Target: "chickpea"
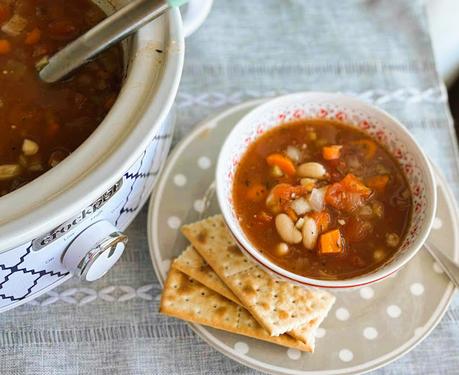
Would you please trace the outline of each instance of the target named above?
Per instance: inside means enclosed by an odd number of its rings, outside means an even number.
[[[393,248],[397,247],[400,241],[400,238],[398,234],[394,233],[386,233],[385,240],[386,240],[386,244],[390,247],[394,247]]]
[[[31,156],[35,155],[38,151],[39,149],[39,145],[35,142],[31,140],[27,139],[24,139],[22,146],[22,150],[24,155],[27,156]]]
[[[288,254],[289,253],[289,249],[288,245],[284,242],[282,242],[278,244],[275,249],[275,254],[278,256],[284,256]]]

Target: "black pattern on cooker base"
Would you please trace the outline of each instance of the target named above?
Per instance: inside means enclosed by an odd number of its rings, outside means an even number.
[[[147,150],[146,149],[143,153],[141,158],[139,167],[135,174],[131,174],[128,172],[123,176],[126,178],[135,178],[130,187],[130,190],[125,199],[125,201],[123,205],[120,210],[119,215],[115,222],[115,226],[117,226],[122,214],[125,213],[126,206],[132,193],[134,189],[134,186],[136,182],[140,177],[128,177],[128,175],[133,176],[139,176],[142,174],[140,173],[146,154],[147,154]],[[129,212],[134,212],[137,208],[132,211]]]
[[[7,299],[11,301],[21,301],[32,293],[33,289],[38,283],[41,278],[45,276],[54,276],[61,277],[65,276],[69,274],[68,272],[65,273],[59,272],[42,270],[38,271],[33,269],[19,268],[21,264],[25,261],[26,257],[31,253],[32,249],[32,245],[26,248],[26,251],[20,258],[19,262],[12,266],[7,266],[3,264],[0,264],[0,270],[9,272],[5,277],[5,278],[0,284],[0,299]],[[19,296],[11,295],[7,295],[4,293],[2,291],[7,282],[11,280],[15,274],[28,274],[32,275],[37,276],[34,280],[32,284],[23,295]]]
[[[172,138],[172,134],[169,133],[155,136],[150,144],[149,149],[153,147],[154,148],[154,152],[147,167],[142,172],[142,168],[148,155],[146,150],[142,155],[139,167],[135,173],[127,172],[124,176],[126,180],[134,180],[131,185],[130,190],[124,204],[120,210],[119,215],[114,224],[117,225],[122,215],[135,213],[142,206],[144,193],[147,184],[143,184],[142,192],[139,195],[139,199],[137,200],[137,204],[132,207],[126,207],[129,201],[134,188],[134,186],[138,179],[144,179],[157,176],[160,172],[164,163],[159,163],[157,167],[153,170],[154,166],[156,160],[162,160],[162,154],[164,151],[167,144],[167,140]]]
[[[0,264],[0,309],[6,308],[33,295],[37,295],[69,274],[62,266],[57,271],[53,262],[48,264],[37,261],[36,254],[32,249],[32,244],[8,251],[9,256],[5,253]],[[141,207],[151,184],[147,179],[156,177],[164,164],[158,162],[166,151],[167,139],[172,138],[171,133],[155,137],[146,150],[123,176],[127,195],[124,199],[124,203],[118,214],[113,219],[117,216],[116,224],[120,219],[120,226],[125,226],[127,222]],[[36,266],[47,269],[37,269]],[[55,268],[51,270],[47,267]]]

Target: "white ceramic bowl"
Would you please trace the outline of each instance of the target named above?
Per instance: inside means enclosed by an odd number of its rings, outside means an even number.
[[[410,260],[422,246],[430,231],[436,208],[436,191],[434,177],[429,163],[421,148],[401,123],[384,111],[355,98],[339,94],[310,92],[293,94],[274,99],[254,109],[237,123],[225,142],[219,156],[216,173],[216,181],[218,201],[228,227],[243,252],[270,272],[289,280],[304,285],[329,288],[346,288],[364,285],[378,281],[396,271]],[[409,183],[413,199],[413,213],[407,233],[398,251],[388,262],[377,269],[363,275],[343,280],[322,280],[301,276],[288,271],[275,264],[254,247],[243,232],[233,206],[233,179],[240,160],[249,145],[267,130],[287,122],[305,118],[320,118],[337,120],[357,127],[384,145],[399,162],[404,171]]]

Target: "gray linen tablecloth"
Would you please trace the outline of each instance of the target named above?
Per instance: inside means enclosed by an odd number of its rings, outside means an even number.
[[[446,176],[458,198],[459,186],[455,137],[444,88],[438,78],[433,59],[424,7],[422,1],[342,0],[313,1],[309,0],[217,0],[206,24],[187,41],[186,63],[180,91],[177,100],[178,120],[176,141],[186,135],[197,121],[219,110],[248,99],[296,91],[313,90],[350,92],[363,96],[394,114],[405,123]],[[90,285],[80,285],[72,280],[36,301],[0,315],[0,373],[5,374],[244,374],[253,372],[220,354],[203,342],[184,323],[158,315],[160,287],[154,275],[149,257],[146,230],[146,212],[145,208],[127,231],[131,240],[128,250],[112,272],[102,280]],[[459,301],[456,297],[448,312],[433,333],[412,352],[378,372],[382,374],[459,374]]]

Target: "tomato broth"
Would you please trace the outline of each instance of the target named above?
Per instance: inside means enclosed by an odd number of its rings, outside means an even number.
[[[234,206],[242,229],[255,247],[284,269],[303,276],[327,280],[346,279],[366,273],[377,268],[391,258],[399,247],[406,233],[410,220],[412,208],[411,192],[405,176],[398,163],[383,146],[355,127],[338,122],[325,120],[304,120],[276,127],[263,134],[248,148],[236,171],[233,189]]]
[[[84,142],[101,122],[114,103],[120,90],[123,72],[123,64],[121,48],[117,46],[111,48],[80,69],[65,81],[54,84],[46,84],[39,79],[38,71],[50,56],[105,18],[105,13],[89,0],[0,0],[0,197],[21,186],[55,166]]]

